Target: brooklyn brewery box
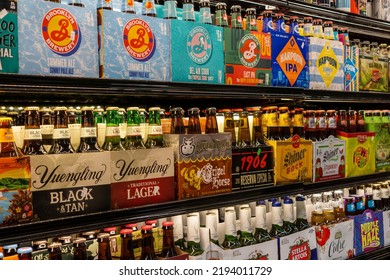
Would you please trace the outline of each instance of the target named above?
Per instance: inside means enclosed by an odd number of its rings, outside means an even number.
[[[309,84],[308,59],[308,53],[309,47],[307,38],[298,35],[288,34],[280,32],[271,32],[272,40],[272,86],[280,86],[295,87],[308,88]]]
[[[174,157],[172,148],[160,148],[158,149],[146,149],[116,152],[111,152],[111,209],[129,208],[131,207],[155,203],[171,201],[175,199],[174,177]]]
[[[313,182],[317,182],[329,180],[339,179],[345,177],[345,149],[346,151],[345,141],[334,137],[332,135],[323,141],[313,142]]]
[[[226,84],[231,84],[270,86],[272,81],[271,41],[271,35],[264,33],[238,29],[224,28],[225,56],[225,62]]]
[[[344,58],[343,54],[344,50],[342,42],[312,37],[309,40],[309,78],[310,82],[309,87],[311,89],[333,90],[344,91]]]
[[[369,132],[347,133],[340,131],[337,132],[337,137],[342,140],[345,140],[346,145],[345,170],[345,176],[348,177],[358,176],[371,174],[375,173],[375,155],[376,151],[375,138],[375,132]]]
[[[359,91],[359,80],[360,82],[359,65],[360,60],[359,57],[359,48],[355,45],[351,46],[344,46],[344,77],[345,91],[350,91],[354,92]]]
[[[43,156],[31,156],[31,180],[32,198],[34,210],[34,219],[42,220],[55,218],[59,218],[110,210],[110,152],[102,152],[100,153],[76,154],[56,154]]]
[[[99,51],[100,77],[116,79],[146,80],[165,81],[171,81],[171,57],[170,24],[168,20],[164,19],[133,14],[124,13],[114,10],[108,10],[98,9],[99,28],[100,46]]]
[[[17,1],[1,1],[0,4],[0,72],[11,73],[17,73],[19,68],[18,61],[18,32],[17,9]]]
[[[83,0],[84,7],[80,7],[46,1],[41,1],[19,0],[18,5],[19,49],[20,56],[19,60],[20,74],[47,75],[98,78],[98,73],[97,22],[96,11],[96,1],[90,0]]]
[[[172,59],[172,81],[223,84],[225,83],[223,41],[223,28],[212,25],[179,20],[171,20],[171,41],[172,47],[171,51]]]
[[[224,193],[232,191],[232,158],[231,137],[231,133],[218,133],[214,134],[196,134],[192,135],[176,134],[168,134],[164,135],[164,141],[174,149],[175,161],[175,179],[177,191],[177,198],[182,199]]]
[[[354,223],[352,219],[347,221],[335,224],[323,225],[315,227],[316,231],[317,253],[318,259],[323,260],[337,260],[348,259],[353,257],[354,241]]]
[[[309,228],[283,237],[278,238],[279,258],[281,260],[317,260],[317,252],[315,230],[314,226]]]

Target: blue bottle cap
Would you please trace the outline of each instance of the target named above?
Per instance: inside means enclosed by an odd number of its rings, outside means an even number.
[[[297,195],[299,196],[296,196],[296,201],[305,201],[305,197],[301,195]]]
[[[19,246],[16,244],[12,244],[4,246],[3,245],[3,250],[15,249]]]
[[[2,252],[0,252],[0,259],[3,259],[4,256]]]
[[[277,201],[275,201],[272,203],[272,207],[281,207],[281,202]]]
[[[32,252],[33,251],[32,247],[20,247],[19,249],[18,247],[17,253],[20,254],[28,254]]]
[[[259,200],[258,202],[257,200],[257,205],[266,205],[266,202],[263,200]]]
[[[284,199],[284,204],[293,204],[293,200],[291,198],[287,197],[285,198]]]

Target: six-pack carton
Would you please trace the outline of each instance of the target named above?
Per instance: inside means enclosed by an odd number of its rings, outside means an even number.
[[[360,84],[359,89],[362,91],[367,91],[388,92],[388,61],[387,57],[382,57],[377,54],[372,54],[368,48],[367,51],[362,50],[359,55],[360,57]]]
[[[1,1],[0,4],[0,73],[4,72],[7,73],[18,73],[19,66],[18,63],[18,22],[17,17],[18,5],[17,1]]]
[[[317,249],[316,242],[315,227],[310,227],[310,228],[285,236],[278,238],[279,258],[281,260],[317,260]]]
[[[359,66],[360,62],[359,55],[359,48],[355,45],[351,46],[344,46],[344,77],[345,91],[352,91],[354,92],[359,91],[359,85],[360,79]]]

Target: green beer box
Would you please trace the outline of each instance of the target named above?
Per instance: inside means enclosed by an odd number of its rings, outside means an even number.
[[[359,87],[361,91],[367,91],[388,92],[388,62],[387,58],[381,58],[378,56],[373,56],[362,51],[360,53],[360,85]]]
[[[217,26],[187,21],[175,20],[171,20],[171,37],[172,47],[171,51],[172,57],[172,81],[185,82],[207,83],[216,84],[225,84],[224,69],[223,36],[223,28]]]
[[[0,72],[11,73],[17,73],[19,68],[18,61],[18,36],[17,5],[17,1],[1,1],[0,4]]]
[[[92,0],[83,0],[83,7],[45,1],[18,0],[18,6],[19,66],[19,74],[72,77],[79,77],[98,78],[98,41],[97,30],[96,1]]]

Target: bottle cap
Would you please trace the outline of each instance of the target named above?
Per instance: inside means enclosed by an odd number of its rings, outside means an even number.
[[[16,244],[9,244],[11,245],[7,245],[3,246],[3,250],[6,250],[15,249],[19,246]]]
[[[139,111],[139,107],[129,107],[128,106],[127,111]]]
[[[119,107],[109,107],[105,110],[108,111],[118,111],[119,109]]]
[[[305,201],[305,197],[303,195],[300,195],[296,196],[295,200],[297,201],[301,201],[299,202],[304,201]]]
[[[111,237],[110,236],[110,234],[108,233],[100,233],[97,235],[97,239],[100,240],[107,238]]]
[[[284,200],[284,204],[293,204],[293,200],[291,198],[287,197],[285,197]],[[272,206],[274,206],[273,204]]]
[[[86,238],[81,237],[77,237],[79,238],[76,238],[72,241],[74,242],[72,243],[77,245],[81,243],[85,243],[86,242]]]
[[[128,235],[132,234],[133,230],[129,228],[124,228],[126,229],[121,229],[120,232],[121,235]]]
[[[106,229],[105,227],[103,231],[106,233],[110,233],[108,234],[112,235],[116,233],[116,227],[107,227]]]
[[[63,245],[59,242],[54,242],[49,245],[48,246],[49,251],[53,251],[53,249],[61,247]]]
[[[153,229],[153,226],[149,225],[143,225],[141,228],[142,231],[149,231]]]
[[[37,106],[28,106],[30,107],[25,107],[24,110],[27,111],[39,111],[39,107]]]
[[[281,202],[277,201],[273,201],[272,203],[272,207],[281,207]]]
[[[159,107],[151,107],[150,106],[149,111],[159,111],[162,109]]]
[[[54,110],[55,111],[67,111],[68,108],[64,106],[57,106],[59,107],[55,107]]]
[[[162,224],[163,227],[169,227],[174,225],[175,224],[171,221],[164,221]]]
[[[33,251],[32,247],[21,247],[17,249],[17,253],[20,254],[28,254],[32,252]]]

